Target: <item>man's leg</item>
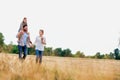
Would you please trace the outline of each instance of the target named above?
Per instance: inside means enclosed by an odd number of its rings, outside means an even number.
[[[27,54],[27,46],[25,46],[27,45],[23,46],[23,52],[24,54],[23,59],[25,59]]]
[[[19,59],[22,59],[22,46],[18,45],[18,47]]]

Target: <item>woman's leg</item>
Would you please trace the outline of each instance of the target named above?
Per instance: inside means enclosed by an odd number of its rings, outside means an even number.
[[[43,51],[39,51],[39,63],[42,63],[42,59]]]
[[[38,63],[39,57],[39,50],[35,50],[36,56],[36,63]]]

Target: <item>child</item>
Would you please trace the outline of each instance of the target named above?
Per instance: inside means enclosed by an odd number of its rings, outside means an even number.
[[[36,63],[39,63],[37,62],[42,63],[42,57],[44,49],[44,45],[46,45],[46,40],[44,36],[43,38],[44,32],[44,30],[40,29],[39,34],[39,36],[37,36],[35,41],[35,45],[36,59]]]
[[[23,20],[20,25],[18,32],[20,32],[23,28],[24,25],[27,25],[27,18],[25,17],[24,16]]]

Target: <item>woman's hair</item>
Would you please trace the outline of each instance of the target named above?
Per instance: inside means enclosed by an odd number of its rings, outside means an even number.
[[[44,34],[44,30],[42,29],[39,30]]]

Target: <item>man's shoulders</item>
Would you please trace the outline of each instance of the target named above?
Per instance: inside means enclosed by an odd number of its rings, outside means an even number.
[[[45,38],[45,36],[42,37]]]
[[[36,36],[36,38],[40,38],[40,36]],[[46,38],[44,35],[43,38]]]

